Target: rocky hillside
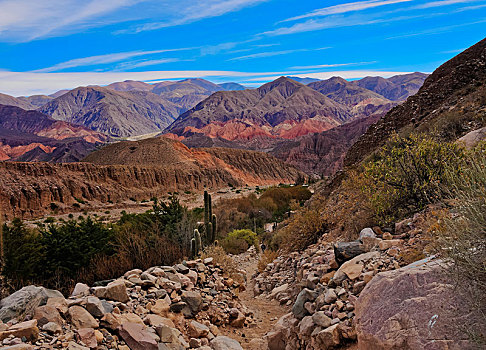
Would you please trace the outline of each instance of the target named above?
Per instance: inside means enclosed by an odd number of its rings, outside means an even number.
[[[0,105],[16,106],[17,107],[28,110],[33,109],[35,109],[32,104],[28,101],[23,100],[12,96],[0,93]]]
[[[253,90],[222,92],[216,93],[187,112],[181,115],[171,126],[167,128],[166,132],[182,136],[188,132],[197,132],[213,137],[221,137],[228,140],[241,140],[264,136],[268,138],[292,138],[312,132],[318,132],[330,129],[348,120],[350,116],[344,107],[310,88],[285,77],[282,77]]]
[[[287,163],[292,165],[308,174],[322,176],[330,176],[342,169],[344,158],[348,150],[353,144],[367,129],[371,125],[378,121],[381,116],[380,114],[373,114],[373,115],[359,119],[324,132],[306,135],[291,141],[282,142],[276,145],[269,153]]]
[[[294,183],[302,174],[294,168],[264,153],[222,149],[200,150],[191,150],[179,142],[160,138],[133,142],[128,141],[109,145],[102,149],[92,153],[81,163],[61,164],[0,162],[0,202],[3,215],[8,218],[18,217],[31,218],[50,212],[52,202],[63,212],[72,211],[74,205],[84,202],[83,207],[87,208],[111,201],[115,203],[133,198],[139,200],[164,196],[170,191],[201,191],[205,188],[216,189],[226,187],[230,184],[235,186],[256,185],[266,185],[282,183]]]
[[[423,84],[428,75],[420,72],[416,72],[414,73],[394,76],[387,79],[380,77],[366,77],[352,83],[357,86],[374,92],[392,101],[403,101],[417,92]]]
[[[109,137],[81,126],[75,125],[62,121],[58,121],[36,111],[29,111],[13,106],[0,105],[0,160],[13,160],[30,161],[37,160],[53,162],[64,161],[79,161],[98,146],[107,141]]]
[[[113,137],[124,137],[151,133],[161,130],[171,123],[178,114],[178,107],[169,101],[149,92],[137,91],[116,91],[99,87],[80,87],[62,95],[41,107],[39,111],[50,116],[55,119],[65,121],[84,126]]]
[[[357,163],[384,143],[394,132],[407,133],[414,131],[422,131],[434,133],[446,140],[454,140],[471,131],[484,125],[484,103],[486,75],[484,68],[486,61],[486,38],[437,68],[425,81],[418,93],[411,97],[404,103],[394,108],[367,131],[349,151],[345,162],[348,166]]]
[[[213,257],[189,261],[173,266],[155,266],[145,271],[134,269],[115,280],[101,282],[92,287],[81,283],[76,284],[71,296],[66,299],[60,292],[30,285],[0,301],[0,340],[6,349],[41,349],[48,348],[76,350],[102,349],[145,350],[170,349],[188,349],[243,350],[237,341],[221,334],[220,328],[228,327],[241,328],[252,323],[252,315],[238,300],[237,293],[245,288],[243,281],[237,282],[225,274],[221,267],[213,263]]]

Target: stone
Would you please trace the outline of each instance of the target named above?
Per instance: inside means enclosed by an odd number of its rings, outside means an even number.
[[[89,286],[83,283],[77,283],[75,286],[71,295],[72,297],[76,297],[85,296],[89,294],[90,288]]]
[[[131,350],[158,350],[157,343],[150,333],[146,331],[144,326],[137,323],[125,322],[119,328],[119,333],[121,338],[127,343]]]
[[[313,317],[311,316],[305,316],[301,321],[299,325],[299,334],[305,337],[306,337],[310,336],[312,332],[315,327],[315,325],[313,321]]]
[[[53,322],[62,325],[63,320],[62,319],[58,311],[54,306],[45,305],[37,307],[34,311],[33,318],[37,320],[37,324],[39,328],[50,322]]]
[[[189,268],[186,266],[182,264],[176,264],[174,267],[175,270],[179,273],[183,274],[187,274],[189,272]]]
[[[313,322],[317,325],[323,328],[326,328],[330,326],[331,324],[331,318],[330,318],[327,316],[326,316],[324,311],[318,311],[312,315]]]
[[[55,307],[58,311],[60,313],[63,315],[66,315],[68,310],[68,307],[66,299],[63,297],[54,297],[48,299],[46,305]]]
[[[366,237],[372,238],[376,238],[376,235],[374,231],[370,228],[365,228],[360,232],[359,237],[359,241],[363,242],[363,238]]]
[[[97,347],[98,343],[96,339],[95,332],[96,331],[92,328],[81,328],[76,331],[78,339],[81,342],[85,345],[90,348],[94,348]]]
[[[342,276],[342,274],[346,275],[349,279],[353,280],[360,276],[363,269],[363,263],[371,259],[380,257],[378,252],[369,252],[367,253],[361,254],[346,262],[340,267],[336,273],[335,277],[338,276]]]
[[[383,251],[395,246],[400,246],[402,242],[402,240],[398,239],[393,239],[391,240],[384,240],[380,242],[379,243],[379,249]]]
[[[362,238],[362,240],[363,246],[365,251],[370,251],[378,247],[380,242],[383,240],[381,238],[377,238],[367,237],[366,236]]]
[[[310,300],[311,301],[315,300],[316,296],[316,293],[306,288],[304,288],[298,295],[294,304],[292,308],[292,312],[294,316],[298,319],[302,319],[307,313],[307,311],[304,306],[305,303]]]
[[[115,330],[120,326],[121,322],[120,318],[118,315],[116,316],[112,313],[108,313],[103,316],[100,321],[101,321],[101,325],[108,328],[112,330]]]
[[[327,289],[324,295],[324,299],[325,303],[330,304],[337,300],[337,296],[335,290],[331,288]]]
[[[117,301],[124,303],[128,301],[129,299],[125,283],[121,280],[115,280],[115,281],[108,283],[106,287],[97,287],[93,288],[94,294],[99,298],[107,299]]]
[[[134,323],[142,325],[144,325],[144,323],[140,316],[137,315],[137,314],[130,312],[126,313],[123,313],[119,318],[121,324],[126,323]]]
[[[281,293],[286,292],[289,286],[288,282],[280,286],[276,287],[271,291],[270,296],[272,298],[276,297],[279,293]]]
[[[162,316],[166,316],[169,311],[170,307],[170,306],[166,301],[162,299],[158,299],[153,306],[152,306],[150,311],[155,314],[161,315]]]
[[[0,332],[0,341],[11,336],[21,338],[25,337],[28,340],[33,341],[37,340],[39,334],[39,330],[37,326],[37,321],[36,319],[28,321],[22,322],[11,326],[5,331]]]
[[[42,330],[47,332],[51,334],[58,334],[62,333],[62,326],[54,322],[48,322],[48,323],[42,326]]]
[[[82,307],[77,305],[73,305],[68,310],[68,318],[70,322],[76,329],[87,328],[98,328],[98,323],[88,311]]]
[[[93,316],[99,318],[103,317],[106,312],[100,299],[96,297],[92,296],[91,296],[87,298],[85,306],[86,310]]]
[[[230,325],[236,328],[241,328],[244,326],[246,319],[245,315],[241,312],[238,309],[237,312],[236,317],[232,318],[230,322]]]
[[[102,332],[98,330],[94,330],[95,338],[98,344],[101,344],[103,342],[104,338],[104,336]]]
[[[144,323],[151,326],[156,327],[161,325],[165,325],[171,327],[175,327],[175,326],[172,320],[168,318],[155,314],[148,314],[143,320]]]
[[[178,329],[174,328],[163,325],[161,326],[156,327],[156,331],[160,338],[160,342],[166,343],[179,344],[180,342],[181,333]]]
[[[312,340],[314,347],[318,349],[332,349],[340,344],[340,338],[338,326],[340,324],[335,324],[317,333]]]
[[[23,314],[28,310],[34,310],[37,306],[45,305],[49,298],[60,297],[64,297],[61,293],[57,291],[31,285],[22,288],[0,301],[0,321],[7,322]]]
[[[184,291],[181,296],[182,301],[184,301],[189,307],[194,316],[196,314],[200,311],[202,303],[202,298],[200,293],[196,291]]]
[[[34,350],[34,347],[28,344],[18,344],[10,346],[5,346],[0,349],[4,350]]]
[[[427,258],[399,269],[379,273],[370,281],[360,295],[356,305],[356,329],[360,350],[417,349],[433,348],[438,349],[473,349],[474,345],[463,331],[465,329],[478,331],[485,335],[485,325],[480,320],[481,316],[467,311],[474,310],[460,292],[454,288],[454,284],[449,274],[444,272],[447,266],[443,261]]]
[[[363,245],[358,239],[357,241],[347,242],[339,242],[334,245],[334,251],[335,259],[338,264],[341,264],[348,260],[349,260],[361,254],[366,253]]]
[[[243,349],[239,343],[235,340],[225,336],[216,336],[210,343],[211,348],[214,350],[243,350]]]
[[[393,239],[393,235],[392,234],[388,232],[384,232],[382,236],[383,240],[391,240]]]
[[[67,349],[70,350],[90,350],[90,348],[88,347],[83,346],[76,343],[72,341],[68,343],[68,345]]]
[[[210,331],[208,327],[203,324],[200,323],[195,321],[191,321],[188,328],[188,335],[194,338],[199,338],[206,337],[209,333]]]

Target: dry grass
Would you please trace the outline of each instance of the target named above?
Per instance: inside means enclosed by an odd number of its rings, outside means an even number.
[[[204,248],[201,254],[201,258],[203,259],[207,258],[212,257],[215,265],[219,265],[223,270],[227,274],[232,277],[234,277],[239,273],[237,264],[235,262],[225,251],[221,246],[216,245],[212,245]]]
[[[266,250],[260,257],[257,267],[259,272],[263,272],[268,264],[272,262],[279,256],[278,252],[270,250]]]

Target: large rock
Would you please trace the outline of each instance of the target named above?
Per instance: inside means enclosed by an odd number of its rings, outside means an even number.
[[[485,325],[473,317],[465,302],[453,287],[444,271],[444,264],[439,261],[425,259],[399,269],[380,273],[372,279],[361,293],[356,306],[356,319],[359,350],[424,349],[474,349],[473,344],[468,341],[468,336],[461,329],[472,329],[474,324],[482,328],[482,333],[486,334]]]
[[[352,280],[356,279],[361,273],[364,267],[363,263],[371,259],[379,257],[379,252],[369,252],[367,253],[361,254],[342,264],[334,276],[333,279],[337,281],[343,280],[345,276]]]
[[[5,331],[0,332],[0,341],[11,336],[21,338],[25,337],[28,341],[36,341],[39,335],[39,330],[37,326],[37,320],[31,320],[12,325],[9,329]]]
[[[308,313],[304,306],[307,301],[311,301],[315,300],[316,296],[316,292],[313,291],[306,288],[304,288],[298,295],[294,304],[292,310],[293,315],[298,319],[301,319]]]
[[[125,284],[122,280],[116,280],[109,283],[104,287],[97,287],[93,288],[94,293],[98,298],[107,299],[118,301],[123,303],[128,302],[129,298]]]
[[[71,323],[76,329],[87,328],[98,328],[98,323],[95,319],[87,310],[80,306],[74,305],[69,308],[68,313],[68,317]]]
[[[211,348],[214,350],[243,350],[243,349],[239,343],[235,340],[225,336],[216,336],[210,343]]]
[[[157,343],[151,335],[151,334],[146,331],[144,326],[137,323],[126,322],[121,325],[119,329],[119,333],[123,340],[127,343],[131,350],[157,350],[158,348]]]
[[[59,325],[62,325],[62,319],[58,311],[54,306],[48,305],[44,305],[35,309],[33,316],[33,318],[37,320],[38,326],[41,327],[50,322],[53,322]]]
[[[6,322],[12,319],[30,312],[33,312],[38,306],[45,305],[49,298],[60,297],[64,297],[61,293],[57,291],[31,285],[30,286],[26,286],[0,301],[0,321]]]
[[[361,254],[365,253],[365,248],[361,242],[358,239],[357,241],[347,242],[338,242],[334,247],[335,260],[339,264],[341,264],[348,260],[349,260]]]

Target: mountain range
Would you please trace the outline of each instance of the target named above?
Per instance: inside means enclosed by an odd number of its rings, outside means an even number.
[[[110,139],[105,135],[78,125],[56,120],[36,111],[27,111],[18,107],[12,106],[0,105],[0,160],[35,161],[55,161],[60,162],[77,161],[83,158],[98,146],[108,141]]]

